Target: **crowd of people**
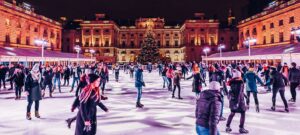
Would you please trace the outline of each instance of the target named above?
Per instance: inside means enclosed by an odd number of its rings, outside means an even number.
[[[264,87],[266,92],[272,92],[272,101],[271,110],[276,111],[276,97],[278,92],[285,106],[284,111],[289,112],[288,104],[285,95],[285,89],[289,84],[292,97],[288,102],[296,102],[296,89],[300,83],[300,71],[297,67],[296,63],[292,63],[290,68],[285,62],[282,67],[281,62],[274,66],[270,66],[266,64],[242,63],[221,64],[219,63],[210,64],[191,62],[189,63],[164,63],[154,64],[150,63],[145,66],[144,65],[132,63],[123,65],[118,64],[108,65],[104,63],[94,63],[87,65],[80,65],[75,63],[71,65],[44,65],[36,64],[31,67],[25,67],[21,64],[5,66],[0,64],[0,88],[6,89],[6,82],[10,83],[10,90],[15,89],[15,100],[21,99],[22,91],[24,91],[28,102],[26,113],[26,119],[31,120],[31,106],[35,102],[35,118],[41,118],[39,111],[40,101],[45,97],[46,89],[48,89],[49,97],[53,97],[53,92],[57,89],[60,94],[62,91],[61,86],[69,86],[70,78],[72,78],[70,93],[75,90],[75,98],[71,110],[78,109],[78,114],[72,118],[66,119],[69,128],[76,119],[76,135],[96,135],[97,120],[96,115],[97,111],[96,107],[98,106],[107,113],[109,109],[100,101],[109,99],[106,95],[106,85],[109,81],[109,69],[111,69],[115,78],[116,83],[120,81],[120,71],[123,69],[126,74],[135,81],[134,85],[137,91],[136,104],[137,109],[145,106],[141,103],[143,90],[146,85],[147,81],[144,80],[143,75],[144,69],[151,75],[153,70],[157,70],[162,79],[162,88],[170,92],[171,97],[175,98],[177,89],[177,99],[181,100],[184,99],[181,94],[181,81],[192,79],[191,91],[195,93],[196,105],[196,132],[200,135],[215,135],[219,134],[217,127],[218,121],[225,121],[226,119],[223,115],[224,105],[224,98],[228,98],[231,112],[227,119],[225,132],[231,132],[232,130],[230,126],[233,118],[237,112],[241,114],[239,129],[239,133],[249,133],[244,127],[246,116],[246,111],[250,109],[250,97],[253,96],[256,112],[260,112],[258,92],[258,84]],[[209,81],[208,89],[204,89],[207,84]]]

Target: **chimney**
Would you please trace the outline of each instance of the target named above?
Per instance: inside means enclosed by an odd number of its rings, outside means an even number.
[[[100,14],[95,14],[96,20],[98,21],[105,18],[105,14],[100,13],[102,14],[98,13]]]
[[[203,13],[196,13],[194,14],[195,18],[202,20],[204,20],[205,14]]]

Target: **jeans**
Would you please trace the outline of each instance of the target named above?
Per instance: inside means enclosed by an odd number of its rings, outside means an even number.
[[[137,103],[141,103],[140,102],[142,95],[142,87],[136,87],[137,89]]]
[[[1,77],[0,80],[0,89],[2,87],[1,83],[3,82],[4,89],[5,87],[6,89],[5,82],[5,77]]]
[[[119,79],[119,72],[115,72],[115,78],[117,82]]]
[[[31,111],[31,107],[33,103],[33,101],[32,100],[28,100],[27,111],[27,113],[30,113]],[[39,111],[39,100],[38,100],[36,101],[35,102],[35,111]]]
[[[106,80],[102,80],[101,82],[100,80],[100,87],[102,91],[102,94],[104,94],[105,87],[106,83]]]
[[[15,88],[15,93],[16,97],[21,97],[21,91],[22,87],[16,85]]]
[[[173,94],[172,92],[172,96],[173,98],[176,90],[176,87],[178,87],[178,98],[181,98],[181,94],[179,93],[181,93],[181,89],[180,85],[174,85]]]
[[[210,135],[210,133],[209,128],[206,128],[199,125],[196,125],[196,129],[197,135]],[[217,131],[217,135],[220,135],[219,131]]]
[[[49,89],[49,93],[52,93],[52,90],[53,84],[51,83],[47,84],[44,84],[44,91],[47,87],[47,85]]]
[[[169,83],[168,87],[169,91],[172,91],[172,78],[167,78]]]
[[[241,113],[240,122],[239,128],[240,126],[240,128],[244,128],[245,118],[245,112],[239,112]],[[229,127],[230,127],[232,120],[235,115],[235,112],[231,112],[231,113],[228,118],[226,126]]]
[[[54,80],[54,89],[56,89],[56,81],[58,86],[59,92],[61,92],[61,83],[60,78],[55,77]]]
[[[257,92],[252,92],[253,95],[255,102],[256,105],[259,105],[258,97],[257,96]],[[251,92],[249,91],[247,91],[247,97],[248,97],[246,102],[247,104],[248,106],[250,102],[250,94]]]
[[[67,86],[69,86],[69,78],[64,78],[64,85],[63,83],[64,87],[67,82]]]
[[[165,87],[165,83],[168,87],[169,85],[169,81],[167,77],[166,76],[162,76],[163,78],[164,83],[163,81],[163,87]]]
[[[78,86],[79,78],[80,77],[73,77],[73,81],[72,84],[71,89],[74,89],[75,82],[76,82]]]
[[[273,89],[272,101],[274,108],[276,104],[276,96],[278,91],[279,91],[281,98],[284,104],[285,108],[288,108],[288,106],[287,102],[285,98],[285,92],[284,94],[285,90],[285,87],[281,87],[283,88]]]
[[[292,98],[292,99],[296,101],[296,89],[299,85],[299,83],[292,83],[294,82],[290,83],[290,90]]]

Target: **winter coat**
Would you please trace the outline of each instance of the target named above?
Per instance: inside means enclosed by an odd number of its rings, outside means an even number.
[[[27,78],[26,76],[25,87],[25,91],[26,91],[30,94],[27,96],[27,100],[30,101],[38,101],[42,99],[41,89],[38,81],[33,80],[32,76],[30,75],[32,74],[28,74]]]
[[[106,72],[102,70],[101,71],[99,75],[101,79],[101,82],[105,82],[109,81],[109,76],[108,71]]]
[[[135,73],[135,87],[142,87],[144,84],[143,77],[143,73],[141,72],[144,72],[140,69],[138,69]]]
[[[23,87],[24,85],[25,78],[25,74],[22,72],[18,72],[20,73],[16,73],[7,80],[8,81],[14,81],[15,85],[19,87]]]
[[[99,106],[102,110],[106,111],[109,110],[105,107],[104,103],[103,105],[99,100],[96,100],[96,96],[92,96],[96,94],[94,93],[96,92],[92,91],[91,95],[87,101],[85,102],[80,102],[78,114],[77,113],[76,126],[75,135],[96,135],[97,127],[97,119],[96,114],[97,116],[97,111],[96,106]],[[85,126],[84,123],[86,121],[90,121],[91,123],[91,131],[88,132],[84,131]]]
[[[200,93],[202,89],[202,82],[204,82],[204,80],[200,74],[201,73],[196,73],[198,74],[195,74],[187,78],[188,81],[189,79],[193,78],[193,82],[192,87],[193,85],[192,90],[193,92]]]
[[[254,92],[258,93],[257,92],[257,81],[262,84],[263,84],[262,80],[252,71],[248,71],[244,76],[244,80],[246,83],[246,85],[247,91]]]
[[[285,86],[285,82],[287,82],[287,78],[284,76],[283,75],[283,74],[277,71],[272,71],[271,74],[271,81],[265,85],[273,84],[272,85],[272,89],[275,90],[279,89],[280,88],[284,88]]]
[[[180,86],[181,75],[179,74],[177,76],[176,74],[173,80],[174,84],[175,85]]]
[[[75,77],[78,77],[78,79],[81,75],[82,71],[80,67],[75,67],[77,68],[72,68],[72,71],[71,71],[73,79]],[[76,71],[75,72],[75,70],[76,70]]]
[[[296,68],[290,68],[289,73],[289,78],[288,78],[291,83],[300,83],[300,70]]]
[[[4,66],[4,68],[0,68],[0,78],[5,78],[6,76],[7,70]]]
[[[196,108],[196,113],[195,111],[196,119],[196,124],[198,125],[209,129],[210,135],[217,135],[217,125],[219,122],[222,106],[222,100],[221,93],[217,90],[206,90],[201,92],[200,97],[197,101]]]
[[[63,75],[64,75],[64,79],[69,79],[70,77],[71,72],[69,68],[66,68]]]
[[[234,78],[228,82],[230,87],[229,96],[229,107],[231,110],[231,112],[245,112],[246,110],[245,98],[244,89],[244,84],[243,80],[238,78]]]
[[[53,72],[50,70],[48,71],[46,71],[43,73],[44,79],[43,81],[45,86],[46,85],[48,84],[51,85],[52,84],[52,80],[54,76]]]

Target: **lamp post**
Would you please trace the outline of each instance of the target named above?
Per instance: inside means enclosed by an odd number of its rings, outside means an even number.
[[[218,48],[220,51],[220,59],[221,63],[219,64],[222,64],[222,49],[225,49],[225,45],[224,44],[220,44]]]
[[[248,50],[249,62],[250,64],[251,57],[250,59],[251,55],[251,43],[255,43],[254,44],[258,41],[254,38],[248,38],[244,41],[245,42],[243,43],[248,45]]]
[[[206,58],[206,65],[208,65],[207,54],[210,50],[211,49],[207,47],[203,49],[204,54],[205,52]]]
[[[95,50],[91,49],[89,51],[91,54],[91,61],[93,59],[93,55],[95,52]]]
[[[77,62],[79,65],[79,53],[81,49],[82,48],[78,45],[77,44],[74,48],[74,49],[77,53]]]
[[[44,64],[44,52],[45,46],[49,45],[48,44],[47,40],[42,39],[38,39],[34,41],[36,43],[34,44],[41,45],[42,49],[41,52],[42,62],[41,60],[43,66]]]

